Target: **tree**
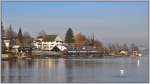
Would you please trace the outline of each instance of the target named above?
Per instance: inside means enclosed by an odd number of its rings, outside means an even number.
[[[94,42],[95,44],[94,34],[90,37],[88,37],[87,41],[87,45],[90,46],[94,46],[95,45]]]
[[[71,28],[69,28],[66,33],[65,40],[66,43],[73,43],[74,41],[74,36],[73,32]]]
[[[14,35],[14,32],[11,25],[10,25],[7,31],[7,35],[6,35],[8,39],[11,39],[9,40],[13,39]]]
[[[4,27],[2,21],[1,22],[1,49],[2,51],[0,52],[4,53],[6,49],[5,43],[4,42],[5,32]]]
[[[109,49],[109,53],[118,54],[119,45],[117,43],[115,44],[110,44],[108,45]]]
[[[28,32],[24,32],[23,34],[24,38],[30,38],[31,37]]]
[[[109,47],[111,51],[116,51],[117,49],[115,44],[110,44]]]
[[[2,21],[1,24],[1,38],[3,39],[5,36],[5,32],[4,27]]]
[[[116,49],[117,53],[118,52],[123,49],[122,48],[122,47],[119,43],[115,43],[114,45]]]
[[[21,28],[19,28],[18,37],[19,45],[22,46],[23,44],[24,37],[23,39],[23,37]]]
[[[26,47],[30,47],[32,44],[33,39],[29,34],[28,32],[24,32],[23,34],[24,40],[24,44]]]
[[[90,45],[93,46],[95,45],[95,42],[101,43],[102,42],[95,41],[94,36],[94,32],[93,34],[90,40],[91,40]]]
[[[94,46],[99,50],[103,51],[104,47],[102,42],[98,40],[95,40],[94,42]]]
[[[123,46],[123,50],[128,51],[128,47],[125,43]]]
[[[86,45],[87,41],[87,40],[86,36],[85,36],[80,33],[79,33],[77,34],[76,34],[74,39],[76,46],[80,46],[78,47]]]
[[[133,43],[130,45],[131,52],[132,51],[138,51],[139,50],[138,46]]]
[[[1,45],[1,49],[2,51],[0,52],[4,53],[6,49],[6,46],[3,40],[2,39]]]
[[[43,30],[41,30],[38,34],[38,36],[40,36],[44,37],[46,34],[47,33]]]
[[[11,25],[10,25],[6,33],[6,38],[10,40],[10,47],[9,45],[10,49],[12,47],[14,43],[15,33],[13,30]]]
[[[110,52],[113,51],[112,44],[110,42],[108,45],[108,48]]]

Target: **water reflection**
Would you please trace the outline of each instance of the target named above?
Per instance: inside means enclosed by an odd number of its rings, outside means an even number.
[[[141,60],[137,59],[137,67],[140,67],[140,61]]]
[[[69,82],[67,83],[72,82],[72,71],[73,67],[72,62],[71,60],[65,60],[66,73],[66,82]]]
[[[124,70],[120,70],[120,75],[124,75]]]
[[[31,69],[33,64],[31,63],[33,63],[30,59],[30,61],[6,61],[2,62],[2,70],[4,71],[1,71],[5,74],[3,75],[2,76],[2,83],[3,81],[6,82],[22,82],[22,79],[26,79],[31,77],[30,75],[28,78],[26,74],[30,73],[28,72],[33,72],[28,70],[31,70],[30,67]]]
[[[108,82],[106,83],[113,82],[148,82],[148,74],[147,59],[135,58],[127,57],[123,57],[125,58],[111,58],[91,59],[50,59],[52,58],[46,59],[41,59],[27,60],[7,61],[2,61],[2,73],[1,78],[2,82],[7,82],[5,83],[12,82],[30,82],[39,83],[58,82],[77,82],[81,83],[92,82],[99,82],[103,83]]]

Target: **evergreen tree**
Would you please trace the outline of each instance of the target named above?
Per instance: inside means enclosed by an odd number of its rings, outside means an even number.
[[[1,24],[1,38],[3,39],[5,36],[5,32],[4,27],[2,21]]]
[[[12,47],[14,43],[14,39],[15,35],[13,34],[15,34],[13,30],[11,25],[10,25],[7,31],[7,35],[6,33],[7,37],[6,35],[7,39],[11,40],[10,41],[10,45],[9,43],[10,47],[9,45],[10,49]]]
[[[5,34],[4,27],[2,21],[1,22],[1,49],[2,51],[0,52],[4,53],[6,49],[6,47],[4,41]]]
[[[21,47],[23,43],[23,37],[22,32],[20,27],[19,29],[18,36],[18,40],[20,44]]]
[[[11,25],[10,25],[7,31],[7,38],[10,40],[12,40],[14,36],[14,32]]]
[[[74,41],[74,36],[73,32],[71,28],[69,28],[66,33],[65,40],[66,43],[73,43]]]
[[[94,46],[95,45],[94,42],[95,44],[94,36],[94,32],[91,38],[90,46]]]

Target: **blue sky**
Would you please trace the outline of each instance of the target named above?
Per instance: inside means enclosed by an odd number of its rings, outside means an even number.
[[[73,29],[74,33],[78,33],[80,32],[88,36],[90,36],[93,32],[95,36],[95,37],[103,42],[107,43],[111,42],[116,43],[114,42],[123,43],[128,43],[126,44],[135,43],[141,45],[148,46],[148,2],[2,2],[2,18],[5,28],[7,28],[11,24],[14,30],[18,31],[19,27],[22,27],[22,31],[26,31],[30,33],[33,36],[37,36],[38,32],[42,30],[45,30],[47,34],[59,34],[63,39],[67,29],[70,27]]]

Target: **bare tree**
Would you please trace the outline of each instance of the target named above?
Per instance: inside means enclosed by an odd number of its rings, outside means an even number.
[[[122,48],[122,47],[119,43],[115,43],[114,45],[116,49],[117,53],[118,52],[123,49]]]
[[[24,43],[26,47],[30,47],[32,45],[33,39],[28,32],[24,32],[23,35],[24,39]]]
[[[123,46],[123,50],[128,51],[129,51],[127,44],[124,44]]]
[[[46,34],[47,33],[43,30],[41,30],[38,34],[38,36],[43,36],[43,38]]]
[[[15,44],[14,38],[16,37],[16,34],[12,28],[11,24],[7,30],[6,34],[6,38],[10,40],[10,47],[9,45],[10,49],[13,45],[14,44]]]
[[[77,34],[76,34],[74,39],[75,41],[76,46],[80,46],[78,47],[86,45],[87,40],[86,36],[82,35],[84,34],[79,33]]]
[[[132,51],[138,51],[139,50],[138,46],[133,43],[130,45],[131,52]]]
[[[16,36],[14,36],[14,32],[11,25],[10,25],[8,29],[7,28],[6,37],[11,40]]]

